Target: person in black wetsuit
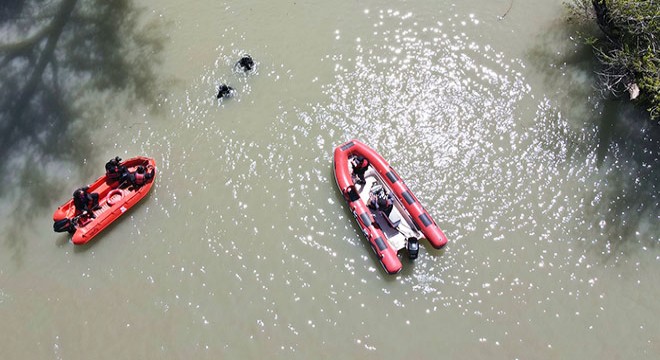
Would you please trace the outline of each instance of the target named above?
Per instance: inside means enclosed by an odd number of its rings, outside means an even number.
[[[144,166],[139,165],[134,172],[129,174],[129,180],[134,187],[139,187],[145,184],[153,178],[155,173],[155,171],[152,167],[151,171],[146,171]]]
[[[389,216],[393,208],[394,202],[392,195],[389,193],[380,184],[374,186],[370,193],[370,196],[368,205],[371,209],[375,210],[379,210],[384,212],[386,216]]]
[[[75,208],[79,212],[87,212],[91,218],[95,218],[96,217],[92,211],[100,209],[99,202],[99,194],[95,193],[88,193],[89,188],[86,186],[78,189],[74,191],[73,196],[73,200]]]
[[[221,84],[218,89],[217,99],[226,98],[233,96],[234,92],[235,92],[233,88],[225,84]]]
[[[240,69],[244,72],[248,72],[253,70],[255,66],[255,64],[253,60],[250,55],[246,54],[236,63],[236,69]]]
[[[121,165],[121,158],[117,157],[109,160],[105,165],[107,181],[110,183],[116,181],[121,182],[125,180],[128,172],[127,168],[123,165]]]
[[[364,185],[366,183],[364,175],[367,170],[369,165],[369,161],[364,157],[360,155],[355,155],[351,160],[353,175],[357,177],[356,184],[360,185]]]

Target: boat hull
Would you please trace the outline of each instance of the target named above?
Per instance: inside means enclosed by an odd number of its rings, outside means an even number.
[[[155,159],[146,157],[134,157],[121,163],[132,173],[140,164],[149,170],[154,169],[154,176],[145,184],[139,187],[120,187],[120,183],[116,181],[112,182],[104,175],[95,180],[89,187],[88,192],[99,194],[99,203],[100,209],[93,211],[95,218],[88,216],[77,211],[72,199],[58,207],[52,216],[55,223],[64,219],[72,219],[75,227],[72,238],[73,244],[79,245],[87,243],[136,204],[149,193],[157,175]]]
[[[408,235],[420,231],[433,247],[439,249],[445,246],[447,239],[445,235],[430,215],[396,172],[383,157],[373,149],[357,140],[352,140],[334,148],[334,172],[337,185],[362,230],[385,270],[392,275],[398,272],[403,268],[397,254],[402,247],[388,240],[393,237],[388,232],[387,223],[380,221],[383,215],[367,206],[365,187],[370,187],[369,178],[373,177],[373,182],[386,187],[392,195],[396,196],[395,209],[404,218],[402,224],[408,223],[411,228],[404,232]],[[357,185],[351,172],[350,157],[360,155],[369,160],[370,172],[365,185]],[[397,231],[404,233],[395,227]]]

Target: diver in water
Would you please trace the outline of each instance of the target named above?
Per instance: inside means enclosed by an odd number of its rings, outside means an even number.
[[[251,71],[255,68],[255,64],[253,60],[250,55],[246,54],[236,63],[236,68],[243,71],[243,72],[247,72]]]
[[[221,84],[218,89],[217,99],[226,98],[232,97],[235,91],[232,87],[231,87],[225,84]]]

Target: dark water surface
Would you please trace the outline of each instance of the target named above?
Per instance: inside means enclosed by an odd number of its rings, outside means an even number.
[[[1,103],[6,145],[2,154],[10,158],[1,191],[0,312],[0,358],[112,359],[123,358],[404,358],[657,358],[660,351],[659,301],[659,129],[626,104],[602,100],[594,88],[590,54],[569,36],[560,1],[475,1],[338,2],[208,1],[145,1],[108,4],[92,1],[75,1],[47,65],[31,91],[24,79],[38,68],[39,57],[1,55],[4,90],[26,97]],[[423,202],[450,239],[442,252],[423,243],[415,264],[404,260],[404,272],[390,277],[379,266],[336,188],[331,168],[332,148],[350,138],[360,138],[387,158]],[[52,233],[51,213],[79,185],[96,179],[108,158],[139,154],[155,157],[160,172],[150,196],[91,244],[74,248],[65,235]],[[44,10],[27,2],[1,8],[0,43],[13,43],[37,32],[42,23],[16,20],[11,15],[36,16]],[[232,71],[233,64],[245,52],[257,59],[257,72],[247,75]],[[214,89],[223,82],[238,90],[234,98],[217,101]],[[46,41],[32,50],[39,55],[47,48]]]

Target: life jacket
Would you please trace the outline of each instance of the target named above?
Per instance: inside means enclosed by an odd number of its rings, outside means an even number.
[[[146,178],[145,173],[139,174],[141,173],[136,172],[135,174],[134,172],[134,184],[137,185],[142,185],[146,182]]]
[[[360,156],[358,156],[354,159],[357,160],[353,163],[355,164],[354,167],[355,170],[366,170],[369,164],[368,160],[364,157]]]
[[[115,166],[107,169],[106,174],[107,178],[112,181],[118,180],[121,178],[122,174],[120,169],[119,166]]]

